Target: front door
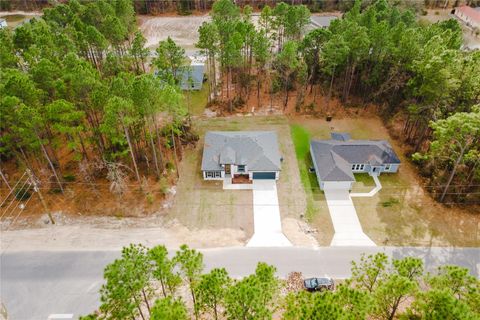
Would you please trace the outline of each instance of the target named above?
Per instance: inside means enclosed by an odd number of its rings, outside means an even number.
[[[231,174],[231,166],[230,164],[226,164],[225,167],[225,174]]]

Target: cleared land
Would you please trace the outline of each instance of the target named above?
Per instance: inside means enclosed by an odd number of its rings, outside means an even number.
[[[253,233],[253,201],[252,190],[223,190],[221,181],[204,181],[201,175],[201,160],[203,148],[203,138],[206,131],[223,130],[271,130],[276,131],[278,135],[280,151],[284,159],[280,179],[277,184],[283,232],[294,245],[315,245],[314,239],[305,233],[307,227],[299,218],[305,214],[306,206],[305,194],[298,175],[298,168],[293,145],[290,136],[290,131],[287,118],[283,116],[270,116],[268,117],[234,117],[203,119],[197,119],[195,128],[200,136],[200,141],[194,149],[185,150],[183,159],[180,166],[180,177],[177,187],[177,192],[174,203],[168,217],[173,219],[177,219],[183,224],[193,229],[216,228],[229,228],[233,230],[241,230],[243,242],[248,240]]]
[[[479,232],[480,216],[471,209],[451,208],[442,205],[432,200],[424,190],[423,184],[419,179],[415,168],[403,154],[401,146],[391,138],[379,118],[356,118],[334,119],[331,123],[318,119],[294,118],[291,122],[292,135],[296,148],[302,182],[306,190],[309,201],[308,217],[313,227],[323,228],[330,223],[325,198],[316,181],[315,174],[307,172],[311,164],[307,141],[308,137],[323,139],[328,139],[330,130],[349,132],[354,139],[388,139],[396,151],[402,162],[399,172],[395,174],[383,174],[379,177],[384,188],[374,197],[353,199],[355,207],[364,231],[377,245],[414,246],[478,246],[480,242]],[[355,192],[368,191],[373,185],[373,180],[367,175],[356,175],[357,182],[354,187]]]
[[[146,47],[151,48],[155,48],[158,44],[158,42],[167,39],[168,36],[184,49],[188,50],[195,49],[195,44],[198,40],[198,29],[202,23],[210,19],[208,15],[202,16],[189,16],[167,17],[139,16],[137,17],[139,26],[140,29],[147,40]]]

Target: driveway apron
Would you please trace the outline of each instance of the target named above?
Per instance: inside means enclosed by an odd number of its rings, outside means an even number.
[[[330,246],[375,246],[375,243],[364,233],[359,220],[348,190],[346,189],[325,189],[324,191],[330,214],[335,231],[335,233]]]

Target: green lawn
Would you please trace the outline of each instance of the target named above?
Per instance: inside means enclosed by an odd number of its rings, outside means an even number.
[[[315,173],[310,173],[308,169],[313,166],[310,155],[310,141],[311,133],[304,127],[298,124],[291,124],[290,127],[292,140],[295,147],[295,151],[298,163],[300,178],[306,194],[307,205],[306,212],[306,218],[319,232],[317,235],[317,239],[321,245],[328,245],[333,237],[333,228],[326,203],[323,191],[320,190]]]
[[[204,83],[201,90],[197,91],[191,91],[189,92],[185,91],[185,97],[189,102],[190,100],[190,111],[192,115],[196,115],[198,116],[203,114],[206,106],[208,102],[209,87],[209,83]]]

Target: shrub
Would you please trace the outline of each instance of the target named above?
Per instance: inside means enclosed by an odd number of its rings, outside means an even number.
[[[395,198],[391,198],[385,201],[381,202],[382,207],[391,207],[395,205],[399,204],[399,200]]]
[[[72,182],[76,180],[76,176],[75,175],[71,173],[66,173],[68,174],[63,175],[63,179],[67,182]]]
[[[146,199],[148,203],[149,204],[151,204],[149,205],[153,204],[154,200],[154,198],[152,194],[148,194],[146,195]]]
[[[164,196],[168,194],[169,189],[169,185],[168,180],[162,177],[158,183],[159,183],[160,192],[164,195]]]
[[[23,188],[19,187],[18,186],[15,190],[15,198],[20,201],[23,201],[29,199],[31,196],[30,187],[24,186]]]
[[[166,165],[165,164],[167,170],[172,171],[174,170],[175,166],[172,162],[167,162]]]

